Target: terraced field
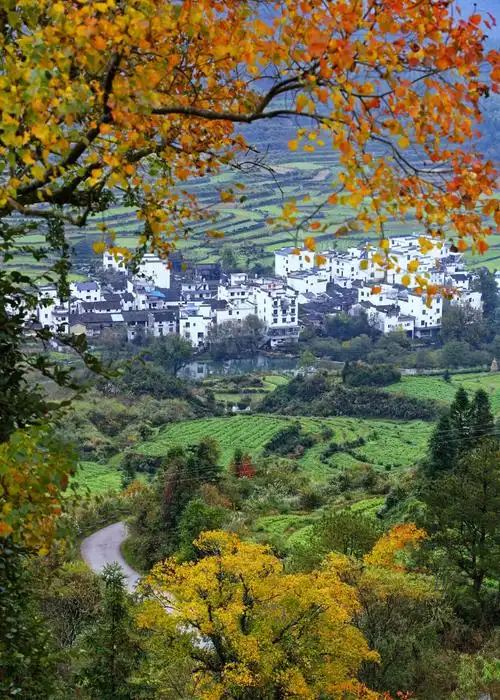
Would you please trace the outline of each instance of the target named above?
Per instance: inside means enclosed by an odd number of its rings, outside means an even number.
[[[432,426],[427,423],[416,421],[407,422],[375,420],[362,420],[350,418],[321,418],[305,417],[299,419],[304,429],[315,436],[317,441],[304,455],[299,462],[302,469],[316,482],[325,482],[335,469],[355,463],[369,463],[380,469],[399,469],[411,466],[423,454]],[[138,452],[152,456],[165,455],[172,446],[194,444],[207,435],[218,441],[221,451],[221,463],[226,466],[230,463],[235,449],[239,448],[256,457],[261,454],[266,443],[281,429],[294,420],[287,417],[264,415],[239,415],[232,416],[192,420],[168,425],[152,440],[138,446]],[[351,450],[349,454],[341,452],[334,455],[325,463],[319,458],[331,440],[339,444],[353,441],[362,436],[366,444]],[[325,429],[332,430],[332,436],[325,440],[323,436]]]
[[[452,375],[448,383],[440,376],[404,376],[399,383],[385,387],[386,391],[405,394],[417,398],[437,400],[447,404],[452,402],[458,388],[462,385],[471,395],[481,387],[488,393],[494,414],[500,416],[500,372],[494,373],[477,373]]]
[[[300,203],[306,195],[310,199],[300,207],[304,214],[311,214],[319,204],[327,199],[331,186],[332,177],[338,167],[338,156],[327,147],[317,149],[314,154],[297,152],[292,156],[285,145],[295,134],[295,125],[269,123],[264,127],[249,132],[248,138],[267,154],[267,163],[275,168],[274,175],[262,168],[256,168],[246,174],[229,170],[213,177],[196,179],[185,184],[184,189],[196,195],[203,207],[212,208],[218,215],[217,228],[225,233],[225,239],[218,240],[208,239],[207,232],[215,226],[210,222],[193,222],[188,239],[184,240],[184,232],[180,231],[177,245],[188,263],[217,260],[222,246],[227,242],[233,244],[242,264],[261,262],[273,264],[273,250],[295,243],[294,235],[288,231],[274,229],[267,220],[278,215],[284,202],[294,198]],[[136,245],[138,233],[142,226],[137,220],[133,208],[117,206],[104,213],[93,216],[84,230],[68,226],[67,231],[73,245],[76,270],[97,260],[90,244],[102,236],[97,225],[104,222],[117,233],[117,244],[132,248]],[[318,236],[319,249],[336,247],[340,250],[376,238],[372,232],[351,232],[347,238],[335,239],[331,233],[355,215],[354,209],[342,206],[328,207],[316,217],[328,225],[329,233]],[[490,247],[485,256],[470,257],[471,265],[485,264],[494,269],[500,267],[500,235],[489,238]],[[404,235],[419,230],[418,222],[411,218],[402,222],[389,219],[385,226],[389,235]],[[245,200],[221,203],[219,190],[229,188],[241,181],[247,188],[241,195]],[[43,262],[37,263],[27,256],[18,255],[11,263],[19,268],[43,270]],[[29,242],[34,245],[44,245],[43,229],[38,233],[30,234]]]

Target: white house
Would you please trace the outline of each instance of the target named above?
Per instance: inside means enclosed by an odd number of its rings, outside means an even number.
[[[380,291],[375,293],[372,290],[372,286],[363,286],[358,288],[358,302],[368,302],[374,306],[385,306],[397,303],[398,295],[398,291],[390,285],[382,284],[380,287]]]
[[[227,302],[224,307],[216,308],[215,313],[215,317],[217,325],[230,321],[242,322],[246,318],[251,315],[255,315],[255,304],[248,300],[233,300],[235,301]]]
[[[136,277],[148,283],[154,287],[159,287],[168,289],[170,286],[170,269],[168,263],[152,253],[145,253],[139,265]],[[115,256],[108,251],[103,252],[103,268],[107,270],[112,270],[124,272],[127,270],[123,256],[119,255]]]
[[[267,337],[272,347],[288,340],[297,340],[299,335],[298,312],[298,295],[296,291],[277,281],[270,281],[253,287],[253,299],[255,306],[255,313],[265,324],[267,331]]]
[[[306,249],[300,249],[292,247],[287,247],[282,249],[275,251],[275,274],[279,277],[285,278],[291,273],[311,269],[315,266],[315,255]]]
[[[463,291],[459,297],[454,297],[451,301],[452,305],[468,304],[474,309],[479,311],[483,311],[483,305],[482,296],[480,291],[474,291],[466,290],[468,291]]]
[[[398,311],[385,311],[374,308],[368,312],[369,322],[384,334],[397,331],[404,331],[408,336],[413,337],[414,331],[415,320],[413,317],[402,314]]]
[[[415,337],[420,337],[426,335],[430,335],[441,327],[443,300],[441,296],[433,296],[428,306],[426,302],[426,295],[409,291],[401,294],[398,299],[398,304],[403,315],[411,316],[415,319],[414,330]]]
[[[102,300],[101,287],[97,282],[94,281],[90,282],[70,282],[70,293],[72,298],[75,298],[81,301],[90,302],[97,302]]]
[[[179,334],[191,343],[195,347],[202,347],[206,341],[212,322],[211,318],[203,314],[203,308],[201,311],[194,306],[188,305],[180,309],[179,320]]]
[[[327,285],[329,281],[327,274],[320,269],[316,270],[305,271],[292,273],[287,276],[287,285],[300,294],[308,294],[306,293],[317,295],[325,293]]]
[[[178,321],[177,314],[171,310],[161,310],[163,311],[150,312],[148,315],[148,332],[155,337],[160,337],[177,332],[177,327]]]

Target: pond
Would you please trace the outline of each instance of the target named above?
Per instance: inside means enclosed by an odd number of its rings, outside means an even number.
[[[270,356],[260,353],[252,357],[235,359],[223,361],[197,361],[190,363],[181,369],[178,376],[191,380],[202,379],[210,374],[214,374],[226,376],[233,375],[244,375],[256,372],[292,372],[297,369],[298,358]]]

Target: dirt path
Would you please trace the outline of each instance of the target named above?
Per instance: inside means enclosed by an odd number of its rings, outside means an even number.
[[[121,543],[126,539],[128,533],[126,526],[123,522],[118,522],[99,530],[83,540],[81,547],[81,553],[83,558],[96,573],[100,573],[106,564],[115,562],[119,563],[125,575],[127,588],[131,592],[133,592],[140,577],[138,573],[130,567],[124,559],[121,553],[120,548]]]

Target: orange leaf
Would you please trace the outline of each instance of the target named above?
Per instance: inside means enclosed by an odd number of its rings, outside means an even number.
[[[316,249],[316,240],[312,237],[306,237],[304,240],[304,244],[307,249],[311,251],[315,251]]]
[[[315,230],[319,229],[321,226],[321,222],[317,221],[313,221],[310,225],[310,229]]]

